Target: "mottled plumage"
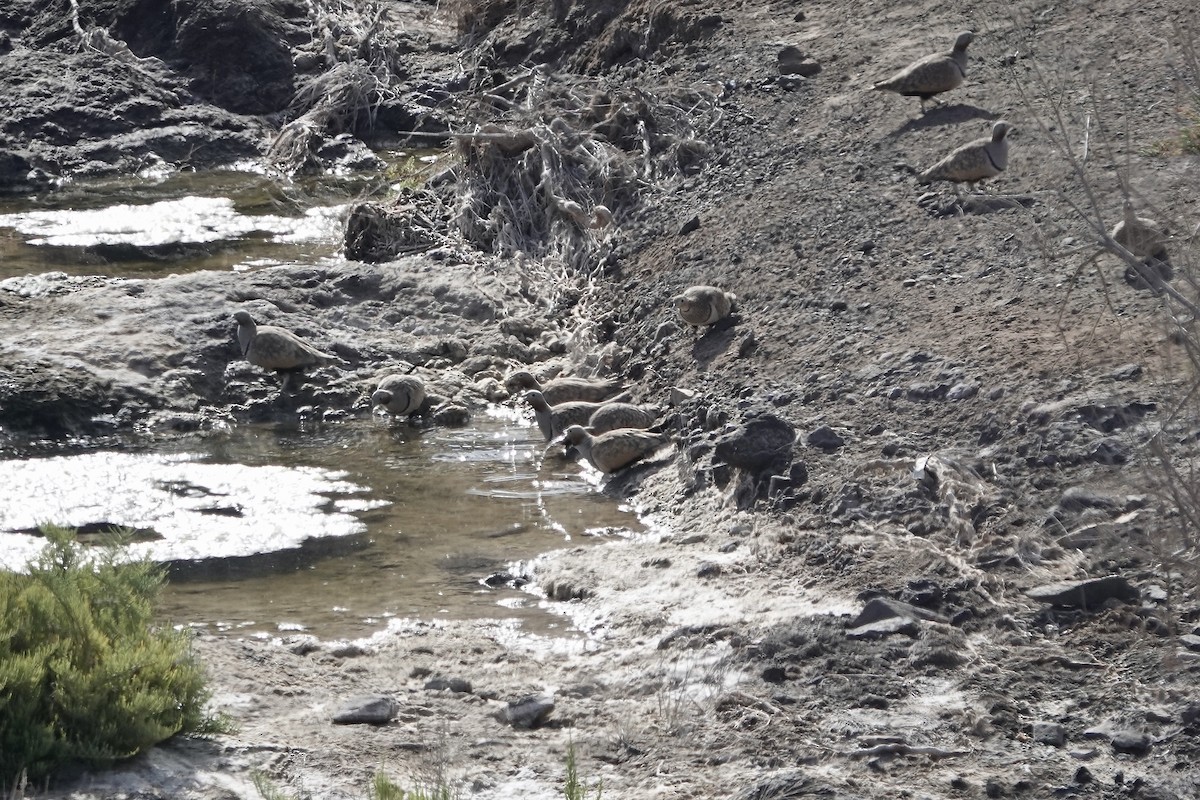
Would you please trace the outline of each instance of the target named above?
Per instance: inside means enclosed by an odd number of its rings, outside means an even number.
[[[959,34],[951,51],[927,56],[916,61],[886,79],[875,84],[873,89],[892,91],[904,96],[915,96],[920,98],[921,108],[925,110],[925,102],[936,95],[956,88],[962,84],[967,74],[967,48],[975,36],[968,31]]]
[[[426,391],[423,381],[415,375],[388,375],[382,379],[371,396],[371,407],[384,406],[391,416],[401,417],[413,414],[420,408],[426,397]]]
[[[593,435],[597,435],[622,428],[645,429],[654,424],[659,415],[658,409],[647,408],[623,402],[612,402],[604,404],[591,415],[585,426]]]
[[[237,337],[241,354],[250,363],[265,369],[284,374],[283,386],[286,390],[292,374],[301,373],[306,368],[331,364],[341,361],[337,356],[321,351],[300,337],[283,328],[270,325],[258,326],[247,311],[237,311],[234,316],[238,324]]]
[[[1113,240],[1120,244],[1133,255],[1140,259],[1155,259],[1161,261],[1168,261],[1166,247],[1167,235],[1155,221],[1137,216],[1131,204],[1126,202],[1124,209],[1124,218],[1115,225],[1110,234]]]
[[[533,408],[535,418],[540,430],[547,441],[562,435],[567,428],[573,425],[585,425],[594,413],[603,407],[603,403],[580,401],[568,401],[551,406],[545,399],[543,392],[536,390],[530,390],[523,395],[526,402]]]
[[[1163,282],[1173,279],[1174,273],[1166,246],[1168,233],[1153,220],[1137,216],[1131,203],[1127,201],[1124,206],[1124,218],[1116,224],[1110,233],[1111,238],[1123,247],[1140,263],[1127,265],[1124,278],[1134,286],[1161,291]]]
[[[572,401],[599,402],[612,397],[622,391],[624,387],[618,379],[590,379],[574,377],[557,378],[543,385],[529,371],[521,370],[512,373],[505,379],[505,387],[510,394],[515,394],[522,390],[533,390],[540,391],[547,403],[553,406]]]
[[[627,428],[618,429],[594,436],[577,424],[567,428],[564,435],[567,442],[574,447],[586,460],[602,473],[612,473],[643,458],[669,443],[671,439],[665,434]]]
[[[728,316],[737,296],[712,286],[698,285],[687,288],[682,294],[672,297],[679,318],[687,324],[697,328],[701,326],[713,324]]]
[[[1006,169],[1008,157],[1007,135],[1013,129],[1009,122],[1001,120],[993,124],[991,136],[974,140],[957,148],[944,158],[919,174],[922,182],[942,181],[974,183],[995,177]]]

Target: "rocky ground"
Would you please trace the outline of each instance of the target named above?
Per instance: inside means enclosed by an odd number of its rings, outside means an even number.
[[[524,639],[489,624],[408,627],[360,644],[200,637],[196,647],[240,732],[208,742],[174,743],[117,770],[49,789],[48,796],[250,797],[255,770],[294,796],[361,797],[378,768],[401,781],[453,779],[464,797],[561,797],[568,745],[607,797],[1198,797],[1200,601],[1191,483],[1196,424],[1186,391],[1195,377],[1191,327],[1178,302],[1125,281],[1122,261],[1098,250],[1096,231],[1120,219],[1123,193],[1171,228],[1177,290],[1192,291],[1200,158],[1177,147],[1199,79],[1186,68],[1198,21],[1186,2],[1029,6],[988,1],[949,11],[944,4],[635,2],[391,4],[371,31],[287,2],[245,4],[267,44],[237,52],[276,54],[270,65],[201,58],[185,35],[223,3],[81,3],[81,30],[98,24],[139,59],[128,113],[87,115],[85,102],[42,90],[19,70],[70,70],[82,80],[134,80],[128,61],[81,47],[67,9],[9,1],[0,15],[13,49],[0,57],[8,190],[40,190],[57,173],[132,169],[148,160],[187,163],[159,134],[183,123],[222,157],[266,156],[270,131],[304,116],[292,96],[342,59],[384,63],[396,78],[381,106],[376,136],[437,132],[460,152],[460,165],[407,207],[425,210],[427,253],[387,263],[138,281],[15,282],[0,293],[0,402],[5,436],[89,434],[105,424],[169,431],[282,414],[363,412],[363,392],[385,367],[417,363],[445,402],[468,410],[503,397],[498,380],[516,364],[626,377],[642,401],[673,397],[673,451],[604,482],[604,491],[632,500],[658,527],[643,540],[548,555],[527,569],[537,586],[587,637],[568,644]],[[316,379],[295,407],[282,409],[235,355],[229,314],[244,304],[333,348],[348,364]],[[911,174],[1003,118],[1015,124],[1009,167],[980,200],[917,184]],[[922,115],[917,100],[871,90],[872,83],[916,57],[947,47],[959,30],[974,29],[967,83]],[[697,333],[675,323],[668,298],[691,283],[715,283],[739,296],[732,318]],[[342,703],[361,694],[387,697],[382,726],[331,724]],[[528,729],[509,724],[511,700],[552,697],[554,710]],[[615,214],[611,226],[590,227],[601,202]]]

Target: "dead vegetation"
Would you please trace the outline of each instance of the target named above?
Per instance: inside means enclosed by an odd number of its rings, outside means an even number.
[[[1200,578],[1200,390],[1200,220],[1171,215],[1177,198],[1166,197],[1134,166],[1133,153],[1159,158],[1182,157],[1187,147],[1138,142],[1127,113],[1118,114],[1096,83],[1105,66],[1092,63],[1087,84],[1047,69],[1034,57],[1025,69],[1012,71],[1023,99],[1029,103],[1042,134],[1069,168],[1071,183],[1049,200],[1058,207],[1043,221],[1038,238],[1048,264],[1074,263],[1062,302],[1059,324],[1066,331],[1062,315],[1083,283],[1093,277],[1100,285],[1092,313],[1110,316],[1120,325],[1116,293],[1147,290],[1161,298],[1162,359],[1158,374],[1160,395],[1168,399],[1152,426],[1133,426],[1128,434],[1130,449],[1141,454],[1141,486],[1152,494],[1165,525],[1149,536],[1131,536],[1125,544],[1133,558],[1150,566],[1171,591],[1188,591]],[[1190,109],[1200,108],[1200,68],[1194,31],[1184,24],[1174,27],[1175,79],[1184,125],[1175,144],[1186,143],[1196,132],[1188,124]],[[1082,229],[1085,244],[1063,248],[1052,243]],[[1124,285],[1108,279],[1113,263],[1123,268]]]

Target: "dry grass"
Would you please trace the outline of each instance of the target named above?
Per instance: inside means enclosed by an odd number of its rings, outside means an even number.
[[[1166,333],[1161,359],[1152,372],[1161,380],[1156,392],[1163,400],[1152,426],[1135,426],[1128,433],[1133,462],[1141,467],[1141,482],[1154,497],[1160,522],[1152,534],[1106,544],[1113,547],[1126,547],[1131,558],[1155,566],[1161,582],[1175,592],[1193,591],[1200,582],[1200,331],[1200,220],[1176,217],[1170,210],[1189,207],[1186,198],[1163,197],[1159,189],[1134,190],[1137,166],[1131,153],[1175,158],[1200,151],[1200,113],[1188,111],[1180,134],[1168,142],[1137,143],[1135,130],[1109,131],[1108,122],[1121,117],[1099,101],[1106,94],[1096,84],[1105,70],[1098,64],[1077,74],[1047,74],[1033,58],[1023,73],[1012,73],[1043,137],[1054,146],[1057,155],[1069,168],[1069,185],[1045,198],[1051,212],[1040,222],[1044,257],[1052,265],[1084,256],[1075,267],[1062,303],[1064,308],[1087,274],[1099,279],[1102,295],[1095,325],[1106,312],[1114,325],[1123,325],[1114,300],[1116,293],[1136,290],[1110,282],[1104,276],[1104,259],[1126,265],[1126,278],[1150,275],[1160,262],[1129,250],[1114,238],[1112,226],[1130,212],[1152,216],[1160,230],[1171,232],[1165,239],[1172,279],[1146,280],[1138,289],[1152,289],[1160,299],[1158,319]],[[1187,109],[1200,108],[1200,68],[1194,32],[1184,26],[1175,28],[1179,96]],[[1047,244],[1069,234],[1077,236],[1082,226],[1087,244],[1068,252]],[[1078,74],[1092,76],[1082,86]],[[1116,143],[1124,139],[1125,155]]]

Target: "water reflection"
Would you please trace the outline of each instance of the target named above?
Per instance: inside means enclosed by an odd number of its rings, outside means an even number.
[[[483,418],[467,429],[417,429],[376,419],[312,426],[249,425],[178,441],[153,453],[104,452],[0,463],[0,481],[10,481],[14,491],[0,516],[0,528],[10,529],[53,519],[74,524],[103,520],[155,529],[164,539],[134,545],[172,562],[165,613],[174,621],[240,632],[303,628],[322,636],[340,638],[367,634],[394,617],[446,618],[515,617],[537,631],[562,623],[538,608],[534,598],[513,588],[487,588],[481,579],[549,549],[623,535],[640,528],[637,521],[583,481],[575,464],[543,457],[544,443],[535,427],[511,419]],[[41,544],[32,536],[0,533],[0,550],[12,556],[19,540],[28,551]],[[237,508],[238,513],[197,513],[199,509]],[[192,558],[207,546],[217,558]]]

